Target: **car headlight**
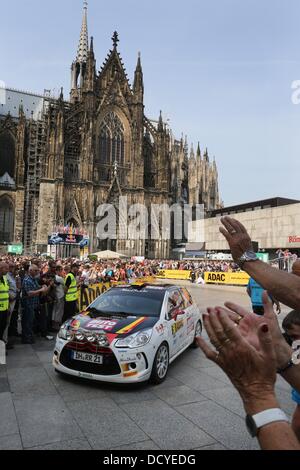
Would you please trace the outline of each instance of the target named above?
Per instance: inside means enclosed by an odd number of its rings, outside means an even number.
[[[119,339],[115,344],[116,347],[121,348],[135,348],[140,347],[145,345],[150,341],[152,334],[153,329],[146,329],[148,330],[143,330],[134,334],[131,335],[123,339]]]
[[[80,332],[76,333],[75,334],[75,339],[78,341],[83,341],[85,338],[85,336]]]
[[[59,331],[58,334],[58,338],[66,340],[67,338],[67,331],[68,331],[66,327],[64,326],[62,326]]]
[[[107,339],[106,335],[98,335],[97,340],[99,345],[103,347],[109,347],[109,341]]]
[[[72,340],[74,335],[74,333],[70,330],[69,330],[67,326],[63,325],[59,331],[58,336],[58,338],[66,340]]]

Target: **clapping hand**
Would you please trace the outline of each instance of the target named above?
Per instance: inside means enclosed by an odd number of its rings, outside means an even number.
[[[216,348],[213,350],[202,337],[197,338],[198,345],[209,359],[221,367],[239,392],[245,404],[254,399],[259,399],[262,392],[272,395],[274,391],[274,386],[276,379],[276,358],[275,349],[270,330],[268,324],[262,319],[257,323],[245,315],[244,322],[244,326],[239,327],[230,317],[230,315],[223,309],[218,308],[216,309],[209,309],[209,315],[203,315],[204,325],[211,343]],[[239,323],[243,323],[241,319]]]
[[[241,334],[249,343],[259,351],[261,346],[258,338],[257,331],[261,324],[265,323],[268,325],[276,353],[277,367],[281,368],[290,354],[290,350],[282,334],[279,324],[277,316],[273,308],[273,304],[266,291],[263,295],[264,314],[263,316],[259,316],[234,303],[230,302],[225,303],[226,308],[218,307],[216,309],[221,311],[228,315],[231,320],[236,323]]]

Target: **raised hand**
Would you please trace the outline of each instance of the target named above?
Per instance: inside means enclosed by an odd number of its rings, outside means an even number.
[[[207,344],[203,338],[197,338],[198,344],[208,359],[209,359],[221,367],[239,392],[245,404],[252,400],[260,399],[260,395],[263,391],[264,395],[273,395],[276,378],[276,356],[271,334],[268,325],[264,322],[260,323],[256,331],[259,344],[259,348],[254,347],[242,334],[240,330],[225,311],[221,309],[210,309],[209,315],[203,315],[204,325],[210,340],[216,350],[214,350]]]
[[[247,251],[252,249],[252,244],[251,239],[245,227],[238,221],[230,217],[226,216],[221,218],[221,222],[225,228],[221,227],[220,231],[226,239],[228,243],[234,260],[238,261],[243,254]]]

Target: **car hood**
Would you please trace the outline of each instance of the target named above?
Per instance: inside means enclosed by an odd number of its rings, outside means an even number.
[[[75,331],[80,329],[98,332],[103,332],[119,336],[124,336],[132,334],[144,329],[153,328],[159,320],[157,317],[141,316],[137,317],[133,316],[120,318],[116,315],[106,316],[103,315],[96,318],[91,318],[86,311],[85,313],[78,315],[67,323],[68,326]]]

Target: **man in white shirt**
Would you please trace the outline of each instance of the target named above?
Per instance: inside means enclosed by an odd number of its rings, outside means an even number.
[[[59,330],[61,325],[64,311],[64,301],[65,293],[63,273],[63,266],[56,266],[55,287],[55,300],[52,317],[53,329]]]

